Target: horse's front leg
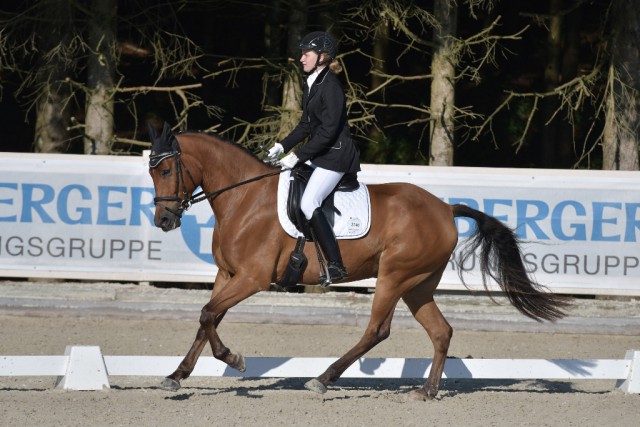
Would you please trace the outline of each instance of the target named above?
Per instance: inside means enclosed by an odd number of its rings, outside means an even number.
[[[202,352],[207,341],[207,336],[203,327],[200,325],[195,340],[190,349],[176,370],[162,381],[161,388],[165,390],[176,391],[180,389],[180,381],[189,377],[193,371],[198,359]],[[212,292],[211,299],[224,288],[230,279],[229,273],[223,270],[219,270],[214,283],[214,288]],[[224,312],[216,317],[216,328],[224,316]]]
[[[217,320],[220,315],[243,300],[256,293],[267,289],[270,283],[269,279],[264,280],[260,280],[255,277],[241,274],[236,274],[229,282],[225,288],[211,299],[209,303],[204,306],[201,312],[200,323],[211,346],[212,351],[215,358],[224,362],[231,367],[243,373],[246,369],[244,357],[239,353],[234,353],[223,344],[217,332]]]
[[[208,339],[204,328],[200,325],[195,340],[190,349],[176,370],[162,381],[161,386],[162,389],[170,391],[175,391],[179,390],[181,386],[180,381],[187,378],[191,375]],[[225,313],[221,313],[216,320],[216,328],[224,316]]]

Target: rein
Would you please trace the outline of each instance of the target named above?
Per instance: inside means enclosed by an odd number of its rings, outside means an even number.
[[[208,199],[216,197],[221,194],[227,191],[244,185],[253,182],[258,181],[265,178],[278,175],[289,169],[283,169],[278,171],[265,174],[257,176],[223,188],[217,190],[212,192],[206,193],[202,191],[194,195],[192,195],[190,200],[191,204],[197,203]]]
[[[175,151],[163,153],[156,155],[150,156],[149,167],[152,169],[157,167],[165,160],[169,158],[175,157],[176,161],[176,196],[154,197],[154,204],[158,206],[158,202],[165,201],[173,201],[181,203],[179,208],[175,210],[163,205],[162,207],[178,217],[182,218],[182,213],[190,208],[193,204],[216,197],[225,192],[244,185],[269,177],[278,175],[289,169],[284,169],[257,176],[237,183],[208,193],[202,191],[196,194],[189,195],[184,189],[186,188],[182,169],[184,169],[195,188],[197,186],[189,170],[180,157],[181,153],[178,146]],[[182,197],[179,196],[180,189],[182,186]]]

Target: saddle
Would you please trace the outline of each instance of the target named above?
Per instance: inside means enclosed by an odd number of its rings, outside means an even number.
[[[303,236],[298,237],[294,251],[290,255],[290,259],[284,276],[279,284],[285,291],[292,291],[296,286],[300,277],[307,265],[307,259],[303,252],[305,241],[314,241],[308,222],[300,208],[301,199],[313,171],[313,167],[303,163],[295,166],[291,171],[291,178],[287,202],[287,216]],[[357,174],[351,173],[343,176],[334,190],[325,200],[320,207],[333,228],[335,221],[335,214],[341,215],[334,202],[334,196],[336,192],[352,192],[358,190],[360,185],[357,180]],[[326,273],[321,278],[322,287],[326,287],[330,282],[326,278],[330,276]],[[319,257],[320,266],[324,266],[319,249],[316,241],[316,251]]]
[[[291,171],[291,175],[293,179],[290,184],[287,205],[287,214],[290,220],[301,233],[303,233],[307,241],[313,241],[306,218],[300,208],[301,199],[313,171],[312,167],[305,163],[302,163],[295,166]],[[335,207],[334,196],[336,192],[351,192],[355,191],[359,188],[359,184],[356,173],[348,173],[343,176],[332,193],[327,197],[321,206],[322,210],[332,227],[335,222],[335,214],[341,215],[341,212]]]

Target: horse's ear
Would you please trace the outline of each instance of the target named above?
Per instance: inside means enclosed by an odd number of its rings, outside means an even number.
[[[158,134],[156,128],[150,123],[148,123],[148,129],[150,138],[152,145],[152,152],[158,152]]]
[[[149,132],[152,144],[152,153],[156,153],[156,154],[168,152],[175,148],[174,143],[175,138],[172,132],[171,128],[169,124],[165,122],[163,126],[162,132],[159,136],[156,128],[150,124],[148,125],[149,129]]]
[[[169,141],[172,133],[171,128],[167,122],[164,122],[163,127],[162,133],[160,139],[163,141]]]
[[[179,151],[179,146],[174,134],[169,124],[165,122],[163,126],[162,133],[160,137],[161,144],[164,151],[169,151],[173,150],[175,151]]]

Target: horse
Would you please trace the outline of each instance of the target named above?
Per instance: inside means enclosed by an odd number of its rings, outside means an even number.
[[[550,292],[530,277],[522,261],[521,243],[511,229],[496,218],[462,204],[449,205],[422,188],[408,183],[387,183],[369,186],[371,217],[370,231],[360,239],[338,241],[351,282],[376,277],[370,320],[359,342],[322,373],[305,384],[306,389],[322,394],[351,365],[376,345],[390,336],[392,319],[397,304],[401,298],[433,343],[434,352],[431,369],[424,386],[409,393],[413,400],[431,400],[437,396],[453,330],[434,301],[434,294],[458,241],[455,217],[468,217],[476,221],[474,233],[461,252],[461,262],[457,262],[461,279],[463,262],[478,249],[483,282],[487,290],[489,276],[493,278],[512,305],[524,315],[539,321],[554,321],[565,316],[571,298]],[[212,239],[212,253],[218,270],[209,302],[202,308],[195,340],[176,370],[162,381],[160,388],[177,392],[181,381],[189,377],[206,344],[210,345],[214,357],[241,372],[246,369],[245,358],[241,353],[231,351],[221,340],[217,328],[228,310],[255,293],[267,290],[282,279],[296,240],[285,233],[279,223],[276,205],[279,168],[268,164],[242,146],[212,134],[196,132],[174,133],[166,124],[161,136],[153,130],[149,170],[155,189],[154,225],[166,232],[179,228],[182,214],[192,203],[208,200],[216,219]],[[309,262],[300,279],[300,284],[317,285],[321,270],[318,262]],[[306,245],[305,256],[312,258],[313,245]],[[192,194],[200,186],[201,193]]]

